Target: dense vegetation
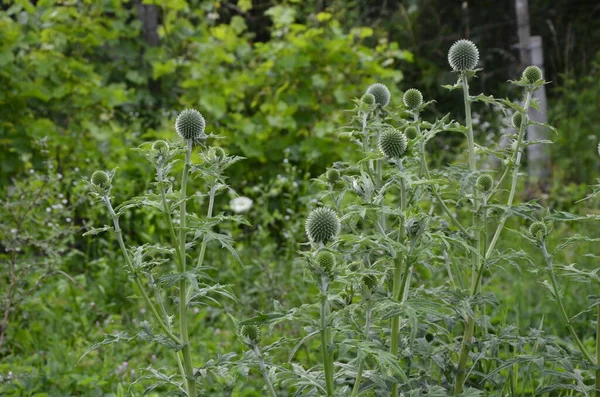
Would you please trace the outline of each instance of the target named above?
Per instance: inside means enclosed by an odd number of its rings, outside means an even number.
[[[224,2],[168,0],[159,5],[113,1],[79,2],[75,1],[6,2],[0,10],[0,358],[0,394],[12,396],[116,396],[172,393],[214,395],[423,395],[594,395],[598,361],[597,238],[599,231],[597,187],[590,187],[600,175],[597,128],[600,72],[599,31],[591,26],[599,9],[531,1],[532,23],[548,41],[545,76],[522,75],[517,62],[506,55],[514,39],[508,3],[483,4],[469,10],[433,1],[393,2]],[[549,81],[549,123],[558,131],[552,137],[552,190],[539,193],[529,189],[520,153],[526,142],[528,95],[545,83]],[[466,35],[479,45],[478,68],[446,61],[451,44]],[[196,108],[204,115],[201,135],[189,135],[199,119],[185,108]],[[500,14],[504,37],[485,29]],[[507,147],[495,144],[507,130],[516,139]],[[540,21],[544,15],[550,19],[555,41]],[[568,34],[569,17],[583,21]]]

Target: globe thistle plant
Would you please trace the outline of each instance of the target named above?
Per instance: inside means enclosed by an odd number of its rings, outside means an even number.
[[[113,224],[112,230],[115,234],[128,271],[136,287],[138,296],[150,313],[152,324],[148,321],[143,322],[140,339],[161,343],[173,351],[179,373],[179,384],[176,375],[163,373],[164,378],[174,379],[169,384],[177,385],[178,393],[191,397],[197,397],[197,384],[188,325],[188,310],[191,305],[205,304],[207,290],[203,287],[210,284],[210,293],[225,297],[234,297],[228,289],[219,285],[211,285],[206,276],[196,274],[194,283],[182,275],[194,271],[194,266],[188,263],[188,258],[196,255],[192,250],[199,246],[197,269],[210,269],[202,264],[208,240],[204,237],[209,231],[199,215],[188,215],[187,204],[190,199],[187,192],[187,184],[190,174],[200,174],[210,189],[207,194],[209,198],[207,218],[212,218],[216,180],[223,181],[222,169],[232,161],[222,149],[202,146],[202,156],[205,160],[201,165],[192,164],[193,144],[206,139],[204,118],[197,110],[189,109],[180,113],[175,123],[176,132],[184,140],[185,146],[172,147],[167,141],[159,140],[150,145],[143,145],[137,150],[155,165],[157,183],[153,185],[156,191],[130,200],[127,205],[121,205],[114,208],[109,195],[113,174],[97,170],[90,178],[91,191],[107,208]],[[120,224],[120,216],[132,206],[142,207],[153,201],[153,207],[163,212],[172,249],[166,249],[164,245],[145,244],[141,246],[128,248]],[[185,153],[179,193],[174,193],[172,179],[167,176],[172,171],[174,162],[173,157],[181,153]],[[166,274],[177,275],[177,280],[164,286],[154,281]],[[178,294],[176,313],[170,314],[171,305],[163,297],[173,295],[173,291]],[[247,338],[257,344],[259,334],[249,333],[252,328],[246,328]],[[161,270],[159,265],[167,262],[176,264],[176,269]],[[191,235],[202,243],[190,245]],[[153,325],[161,333],[154,336]],[[176,229],[173,216],[178,216]],[[173,324],[173,319],[178,321],[177,325]],[[221,183],[219,187],[228,187]],[[173,258],[164,257],[171,254]],[[188,224],[188,218],[193,218]]]

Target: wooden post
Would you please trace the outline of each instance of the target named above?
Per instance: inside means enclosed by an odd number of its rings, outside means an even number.
[[[527,147],[528,171],[531,184],[537,184],[539,189],[544,192],[548,191],[551,174],[551,166],[550,145],[544,144],[537,144]],[[528,114],[530,119],[537,122],[547,123],[547,103],[545,87],[543,86],[533,94],[533,98],[538,101],[540,110],[530,109]],[[530,38],[531,64],[538,66],[544,73],[543,60],[543,49],[541,36],[533,36]],[[528,140],[537,140],[548,139],[549,131],[547,128],[537,125],[529,125],[527,135]]]

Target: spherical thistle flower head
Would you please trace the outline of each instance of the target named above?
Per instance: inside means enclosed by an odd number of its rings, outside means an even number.
[[[327,172],[326,177],[329,183],[333,184],[337,182],[340,178],[340,174],[338,170],[336,169],[329,169]]]
[[[333,269],[335,265],[335,259],[334,255],[330,252],[324,251],[320,251],[316,258],[316,261],[318,265],[321,269],[327,273],[330,273]]]
[[[517,112],[515,113],[514,113],[511,119],[511,121],[513,128],[518,129],[520,129],[524,121],[523,113]]]
[[[487,174],[482,174],[484,175],[479,176],[476,182],[477,189],[482,192],[486,192],[490,191],[493,185],[493,179],[491,175]]]
[[[529,232],[530,236],[536,239],[536,240],[541,241],[545,239],[548,234],[548,228],[543,222],[537,221],[533,223],[532,223],[529,228]]]
[[[249,340],[254,343],[258,343],[260,340],[261,333],[259,327],[255,325],[244,325],[241,329],[241,335]]]
[[[450,48],[448,54],[448,60],[450,65],[454,71],[458,71],[460,72],[475,69],[479,60],[479,52],[474,43],[469,40],[462,39],[455,42]]]
[[[178,115],[175,125],[176,131],[181,138],[185,140],[193,140],[195,141],[203,139],[206,137],[204,133],[206,124],[204,118],[201,113],[194,109],[186,109]]]
[[[333,210],[327,207],[320,207],[311,211],[306,221],[305,227],[308,238],[315,243],[325,243],[337,237],[340,229],[340,220]]]
[[[371,274],[367,275],[363,276],[362,281],[363,285],[370,290],[374,290],[377,286],[378,282],[377,277]]]
[[[417,128],[413,126],[408,126],[404,131],[405,136],[410,139],[413,139],[417,137],[418,133],[418,132]]]
[[[406,107],[410,109],[416,109],[420,107],[422,105],[423,101],[423,97],[420,91],[416,89],[412,88],[411,88],[404,93],[403,97],[403,101]]]
[[[533,84],[537,82],[542,79],[542,72],[540,68],[532,65],[533,66],[529,66],[523,71],[522,76],[522,78],[526,80],[529,84]]]
[[[106,172],[102,171],[95,171],[92,175],[90,180],[92,184],[93,185],[98,188],[103,189],[108,189],[110,186],[110,178],[109,176]]]
[[[371,105],[375,104],[376,100],[374,95],[370,93],[366,93],[361,97],[361,101],[364,103],[368,105]]]
[[[383,131],[380,136],[378,144],[381,151],[386,157],[391,158],[398,158],[402,157],[405,153],[407,148],[408,142],[406,136],[401,132],[394,128],[388,128]]]
[[[368,87],[366,93],[373,95],[376,104],[382,107],[386,106],[390,103],[391,95],[389,89],[384,85],[380,83],[375,83]]]

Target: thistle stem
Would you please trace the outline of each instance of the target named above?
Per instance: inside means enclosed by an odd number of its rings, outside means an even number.
[[[259,367],[262,375],[264,379],[268,390],[271,397],[277,397],[277,395],[270,379],[269,376],[264,359],[264,358],[257,345],[253,345],[253,350],[257,357],[259,362]]]
[[[332,336],[330,328],[327,325],[327,318],[329,315],[329,308],[327,296],[327,289],[323,286],[321,293],[321,342],[323,365],[325,377],[327,397],[333,396],[334,388],[332,354],[329,352]]]
[[[376,165],[376,179],[377,189],[381,189],[383,185],[383,160],[377,160]],[[378,143],[380,139],[381,134],[380,117],[380,113],[379,108],[376,112],[377,139],[376,142]],[[386,219],[384,214],[382,213],[379,220],[380,229],[386,230]]]
[[[597,307],[597,315],[596,322],[597,320],[596,329],[596,365],[600,365],[600,304]],[[600,397],[600,368],[595,371],[595,397]]]
[[[213,183],[209,191],[209,204],[207,212],[207,219],[212,217],[215,197],[216,191],[214,183]],[[206,250],[207,240],[205,235],[203,239],[196,267],[198,268],[202,266],[204,259]]]
[[[407,286],[407,281],[410,270],[409,265],[409,261],[405,261],[407,266],[403,267],[405,257],[402,253],[398,253],[393,280],[393,299],[403,300]],[[407,191],[404,179],[402,176],[400,182],[401,199],[400,208],[402,215],[400,221],[400,225],[398,237],[399,241],[403,243],[405,236],[405,222],[404,215],[407,205]],[[391,319],[391,338],[390,351],[392,355],[397,355],[398,351],[398,347],[400,326],[400,319],[398,315]],[[398,385],[393,383],[391,393],[392,397],[398,397]],[[398,158],[398,167],[400,172],[403,172],[402,160]]]
[[[473,237],[470,234],[466,229],[451,212],[447,206],[437,190],[436,186],[432,184],[431,189],[434,196],[439,203],[443,210],[447,215],[452,223],[466,236],[470,239]],[[419,148],[421,155],[421,168],[425,176],[429,180],[431,180],[431,175],[428,166],[425,149],[425,141],[422,139],[419,143]],[[418,135],[422,135],[421,134],[420,126],[417,126]],[[415,116],[415,122],[419,119]]]
[[[547,265],[551,280],[551,286],[560,310],[559,310],[564,322],[568,329],[575,343],[582,354],[591,365],[596,365],[596,363],[579,338],[566,311],[561,297],[553,267],[552,259],[548,253],[545,242],[541,242],[541,249]],[[598,383],[598,379],[596,379],[596,384]],[[597,396],[598,391],[596,391]]]
[[[156,284],[152,275],[153,274],[149,274],[149,281],[154,291],[159,307],[160,308],[166,324],[171,331],[172,327],[169,321],[169,317],[164,304],[160,290]],[[175,354],[178,366],[182,379],[185,379],[185,370],[183,366],[182,360],[178,352],[176,350]]]
[[[179,250],[181,253],[181,259],[180,266],[181,278],[179,282],[179,309],[180,331],[180,336],[183,346],[182,351],[184,364],[184,368],[186,373],[187,390],[190,397],[196,397],[196,384],[193,372],[193,367],[189,342],[187,315],[187,282],[184,274],[186,271],[186,247],[186,213],[187,185],[193,141],[188,139],[182,178],[180,196],[180,213]]]
[[[181,266],[182,260],[182,256],[175,231],[171,215],[168,204],[166,198],[166,194],[164,184],[164,178],[163,173],[161,168],[157,168],[157,173],[158,179],[160,186],[161,199],[163,207],[163,212],[165,213],[172,243],[174,245],[176,252],[176,256],[179,266]]]
[[[482,266],[481,263],[481,246],[480,242],[481,234],[478,216],[479,204],[480,197],[478,191],[474,187],[473,192],[473,227],[474,231],[472,245],[475,251],[473,265],[471,275],[471,291],[477,291],[480,278],[477,274]],[[472,128],[471,101],[469,91],[468,78],[466,72],[461,72],[461,80],[463,91],[463,96],[465,111],[465,122],[467,129],[467,136],[469,160],[469,170],[473,174],[477,171],[473,127]],[[474,319],[469,317],[465,325],[458,364],[454,391],[456,396],[462,392],[466,376],[466,367],[470,348],[468,345],[473,337],[474,327]]]
[[[359,391],[365,364],[365,360],[366,359],[362,358],[359,363],[359,364],[352,392],[351,397],[357,397]],[[369,336],[371,323],[372,313],[372,303],[370,297],[367,301],[366,313],[365,330],[365,339],[368,340]]]
[[[522,123],[519,128],[519,132],[516,146],[511,158],[508,166],[512,165],[514,166],[510,192],[506,207],[512,206],[516,191],[518,176],[522,154],[521,149],[522,142],[523,142],[526,129],[525,123]],[[485,255],[485,261],[489,258],[498,241],[505,224],[507,217],[503,215],[498,225]],[[531,101],[532,93],[528,90],[524,106],[525,115],[526,115]]]

